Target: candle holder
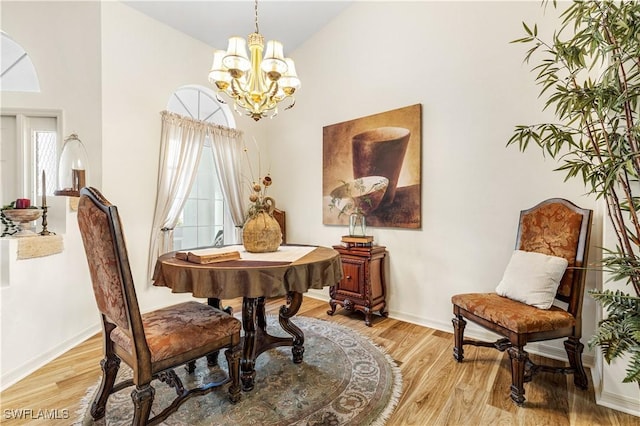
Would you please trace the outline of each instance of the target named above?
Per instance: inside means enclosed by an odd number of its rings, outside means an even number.
[[[53,235],[57,235],[53,232],[48,231],[47,226],[47,212],[48,208],[45,204],[43,207],[42,205],[42,226],[43,228],[39,235],[44,236]]]

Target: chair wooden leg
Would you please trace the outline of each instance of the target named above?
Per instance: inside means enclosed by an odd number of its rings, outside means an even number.
[[[239,344],[225,351],[225,355],[227,360],[229,376],[231,380],[231,384],[229,388],[229,400],[234,404],[240,400],[241,396],[240,371],[240,360],[242,353],[242,346]]]
[[[155,393],[155,389],[148,383],[138,386],[132,391],[131,395],[134,405],[134,417],[132,421],[132,426],[145,426],[148,422]]]
[[[120,364],[120,359],[113,355],[104,358],[101,362],[101,366],[103,374],[98,393],[97,393],[91,406],[91,410],[90,411],[93,419],[96,420],[103,418],[105,415],[105,409],[108,398],[112,391]]]
[[[507,348],[510,357],[512,375],[511,398],[517,405],[521,406],[525,401],[524,392],[525,394],[524,385],[525,367],[528,360],[528,355],[522,347],[514,346]]]
[[[584,390],[588,389],[588,380],[586,372],[584,369],[582,361],[582,355],[584,346],[577,337],[569,337],[564,343],[565,348],[571,368],[574,372],[574,383],[576,387]]]
[[[453,353],[454,357],[458,362],[462,362],[464,358],[463,340],[464,334],[464,330],[466,325],[466,321],[464,319],[461,315],[456,315],[452,320],[454,328],[454,344]]]

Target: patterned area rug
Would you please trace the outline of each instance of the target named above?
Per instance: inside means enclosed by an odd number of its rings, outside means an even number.
[[[227,387],[223,386],[204,396],[191,398],[162,424],[169,425],[383,425],[393,411],[401,393],[402,379],[399,369],[391,357],[370,341],[349,328],[327,321],[305,317],[294,317],[293,321],[305,333],[305,348],[303,364],[292,363],[291,347],[279,347],[263,353],[257,358],[255,388],[249,392],[243,392],[241,401],[234,406],[227,400]],[[97,389],[97,384],[89,389],[79,412],[80,418],[76,425],[131,425],[132,407],[129,387],[109,397],[106,418],[94,423],[88,410]],[[208,367],[205,359],[198,360],[195,374],[190,376],[183,367],[176,370],[186,387],[226,376],[226,363],[222,352],[219,359],[220,367]],[[156,392],[152,415],[168,405],[176,393],[160,381],[153,381]],[[269,316],[267,329],[270,334],[285,336],[274,316]],[[130,370],[123,364],[118,375],[130,377]]]

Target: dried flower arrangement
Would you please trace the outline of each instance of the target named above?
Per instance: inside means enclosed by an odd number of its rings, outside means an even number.
[[[267,189],[272,183],[272,179],[269,174],[262,178],[262,182],[261,184],[256,181],[252,182],[252,192],[249,197],[251,204],[247,213],[248,219],[254,217],[261,212],[269,212],[273,207],[274,203],[271,197],[266,196]]]
[[[249,156],[248,150],[245,145],[244,151],[248,164],[250,176],[249,183],[249,200],[251,203],[248,210],[246,220],[256,217],[257,214],[261,212],[270,212],[274,207],[274,200],[270,197],[267,196],[267,191],[273,182],[269,172],[261,178],[260,165],[260,155],[258,149],[258,177],[256,180]]]

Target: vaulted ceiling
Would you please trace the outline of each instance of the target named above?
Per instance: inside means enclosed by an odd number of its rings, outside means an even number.
[[[151,17],[216,48],[226,49],[228,37],[235,35],[245,37],[255,31],[255,5],[253,1],[247,0],[223,1],[150,1],[122,1],[126,4]],[[351,4],[353,1],[293,1],[259,1],[258,6],[258,16],[259,30],[266,40],[275,39],[283,43],[285,50],[285,55],[296,48]]]

